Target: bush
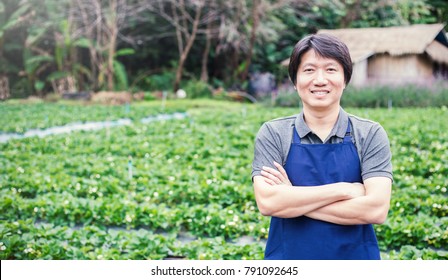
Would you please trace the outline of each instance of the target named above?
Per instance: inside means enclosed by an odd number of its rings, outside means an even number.
[[[212,98],[213,94],[212,87],[208,84],[202,81],[191,80],[186,83],[186,85],[182,88],[186,91],[188,99],[189,98]]]
[[[295,90],[291,91],[279,91],[275,99],[274,104],[275,106],[286,107],[297,107],[301,106],[301,102],[300,98],[298,94]]]
[[[50,93],[45,96],[45,101],[50,102],[58,102],[61,98],[61,96],[59,94],[55,93]]]
[[[343,107],[361,107],[376,108],[399,107],[435,107],[448,106],[448,83],[438,82],[430,86],[416,85],[411,84],[398,86],[390,86],[386,85],[378,86],[371,86],[359,88],[350,86],[345,89],[341,102]],[[279,90],[274,102],[269,98],[261,101],[267,105],[272,105],[280,107],[298,107],[302,105],[296,90],[286,89]]]
[[[10,98],[17,98],[15,99],[22,98],[26,98],[32,95],[33,92],[29,82],[26,78],[22,78],[15,82],[11,81],[10,82],[11,87],[10,90]]]
[[[345,91],[341,102],[344,107],[369,107],[373,108],[386,107],[431,107],[448,106],[448,85],[441,83],[436,83],[431,86],[424,86],[411,84],[400,86],[371,86],[362,88],[348,87]]]
[[[159,74],[155,74],[145,77],[142,82],[137,83],[137,87],[145,91],[155,91],[172,90],[173,85],[175,77],[175,73],[172,71],[166,71]]]
[[[157,99],[153,93],[149,92],[144,92],[143,95],[143,100],[146,101],[152,101]]]

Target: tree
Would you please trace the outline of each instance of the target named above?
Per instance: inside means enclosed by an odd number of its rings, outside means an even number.
[[[155,13],[164,19],[174,28],[178,51],[178,60],[173,89],[176,92],[179,88],[184,69],[185,63],[192,48],[196,38],[199,33],[205,33],[204,26],[208,26],[210,29],[211,23],[214,19],[214,11],[211,9],[207,10],[206,5],[211,5],[213,1],[208,2],[204,0],[156,0],[155,3],[147,3],[146,6],[150,11]]]
[[[268,44],[278,44],[279,35],[287,26],[279,23],[282,20],[275,16],[275,14],[285,9],[289,9],[290,6],[303,1],[282,0],[268,1],[270,0],[242,1],[233,0],[222,3],[221,11],[219,35],[215,50],[216,55],[223,58],[226,67],[224,69],[228,71],[224,73],[225,79],[234,83],[244,84],[248,77],[249,71],[253,65],[253,61],[259,49],[263,49]],[[296,25],[291,30],[297,30]],[[221,69],[224,67],[217,67]],[[279,63],[280,61],[274,62]]]
[[[68,12],[72,3],[70,0],[48,0],[44,2],[36,0],[21,0],[10,18],[20,21],[20,27],[25,31],[26,37],[21,46],[23,61],[23,71],[20,72],[26,76],[32,94],[43,95],[48,81],[52,83],[54,92],[58,92],[58,89],[65,90],[67,89],[67,81],[70,81],[70,89],[76,89],[76,83],[75,78],[77,70],[89,71],[77,64],[77,50],[72,32],[72,18]],[[65,84],[64,89],[61,89],[62,80],[65,80]]]
[[[405,0],[401,0],[396,3],[395,9],[399,11],[400,14],[405,21],[410,24],[424,24],[442,22],[446,22],[448,20],[447,15],[448,8],[446,3],[441,3],[445,1],[414,0],[414,1]]]
[[[89,49],[90,59],[90,67],[92,72],[94,88],[101,88],[105,87],[109,90],[114,90],[116,80],[122,80],[123,83],[126,78],[126,73],[123,65],[116,60],[117,55],[132,54],[134,51],[128,49],[117,52],[117,46],[119,39],[126,41],[132,41],[132,39],[120,32],[127,28],[128,23],[127,19],[138,15],[142,9],[135,1],[125,0],[113,0],[109,1],[93,0],[73,0],[77,2],[72,8],[74,17],[77,27],[76,33],[85,38],[84,45]]]
[[[208,60],[210,52],[211,46],[212,36],[213,38],[212,31],[212,22],[208,20],[207,26],[205,31],[206,35],[206,39],[205,48],[202,56],[201,65],[201,73],[200,80],[204,82],[208,82],[209,78],[207,64],[208,66]]]
[[[4,51],[5,47],[10,48],[14,46],[14,42],[6,42],[5,37],[8,32],[10,32],[19,26],[26,19],[22,17],[22,12],[15,13],[11,11],[16,11],[18,7],[12,7],[10,2],[0,2],[0,100],[4,100],[10,97],[9,83],[8,74],[14,72],[18,72],[18,67],[11,62],[5,55]]]
[[[55,30],[58,23],[60,15],[57,11],[58,7],[64,10],[68,2],[66,1],[59,1],[49,0],[44,2],[43,5],[36,0],[21,0],[10,19],[18,19],[22,28],[26,30],[26,38],[23,43],[22,53],[23,59],[23,73],[26,77],[30,86],[32,93],[42,96],[44,93],[45,86],[48,74],[54,62],[54,58],[52,50],[52,44],[54,40],[51,33]]]
[[[259,25],[260,21],[260,0],[253,0],[252,6],[252,10],[251,21],[252,21],[251,28],[250,36],[248,53],[247,53],[243,72],[242,70],[241,80],[243,81],[247,79],[247,77],[252,58],[253,52],[254,47],[257,35],[257,29]]]
[[[251,22],[250,35],[249,46],[248,50],[244,64],[244,69],[241,76],[241,81],[245,81],[247,78],[252,59],[257,38],[259,36],[258,29],[263,26],[261,23],[262,20],[278,10],[288,6],[294,2],[296,3],[296,5],[301,3],[301,1],[281,0],[272,1],[262,0],[253,0],[252,3]]]

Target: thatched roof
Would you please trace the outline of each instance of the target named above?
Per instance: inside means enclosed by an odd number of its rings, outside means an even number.
[[[428,55],[435,61],[441,62],[448,64],[448,48],[442,44],[437,41],[432,41],[425,50]]]
[[[383,53],[387,53],[394,56],[409,54],[421,54],[425,52],[429,55],[436,61],[448,64],[448,41],[445,35],[443,24],[420,24],[418,25],[404,26],[381,28],[366,28],[336,29],[332,30],[328,29],[319,30],[318,33],[325,33],[333,35],[342,40],[348,47],[351,53],[353,62],[355,63],[366,58],[369,53],[374,54]]]
[[[444,24],[422,24],[418,25],[378,28],[362,28],[340,29],[323,29],[318,31],[318,33],[325,33],[333,35],[342,40],[349,48],[353,63],[359,62],[375,54],[387,53],[393,56],[409,54],[422,54],[426,52],[433,60],[442,63],[448,64],[448,40],[444,30]],[[290,63],[288,58],[280,64],[287,66]]]

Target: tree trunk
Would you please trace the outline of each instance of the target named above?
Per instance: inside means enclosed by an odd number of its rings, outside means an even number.
[[[9,98],[10,97],[9,84],[9,80],[7,76],[2,74],[0,74],[0,100],[5,100]]]
[[[249,67],[251,63],[254,48],[256,39],[256,33],[259,23],[260,16],[258,11],[260,3],[260,0],[255,0],[253,1],[252,18],[253,21],[251,33],[250,42],[248,53],[246,59],[244,71],[242,73],[241,77],[241,81],[245,81],[247,79]]]
[[[116,0],[110,1],[110,19],[105,20],[110,22],[108,28],[110,33],[108,37],[108,46],[107,69],[106,74],[107,76],[107,87],[109,91],[114,91],[114,59],[116,48],[116,43],[118,34],[117,17],[117,4]]]
[[[208,75],[208,71],[207,67],[208,63],[208,59],[211,45],[211,29],[210,31],[211,26],[210,21],[207,25],[206,36],[206,44],[202,59],[201,79],[201,81],[206,82],[208,82],[209,77]]]
[[[93,89],[95,90],[99,87],[98,72],[101,71],[101,65],[99,61],[98,54],[94,43],[96,38],[95,33],[93,28],[88,28],[85,35],[87,39],[88,39],[90,43],[88,48],[89,50],[90,60],[89,58],[90,65],[91,77],[88,78],[92,84]],[[84,26],[89,26],[91,25],[87,8],[81,0],[77,0],[77,4],[80,9],[79,9],[81,17],[81,21]],[[93,1],[92,4],[94,6],[93,8],[97,17],[101,17],[101,7],[99,6],[97,1]]]
[[[108,62],[107,73],[108,83],[107,81],[108,86],[107,86],[109,91],[113,91],[114,89],[114,58],[116,50],[117,31],[117,27],[115,25],[110,28],[112,28],[110,38],[108,54]]]
[[[179,64],[176,73],[175,81],[173,87],[174,92],[176,92],[179,88],[182,76],[184,64],[187,58],[192,46],[196,36],[200,19],[201,15],[202,7],[202,5],[197,5],[196,10],[196,14],[194,19],[193,26],[191,34],[187,40],[188,40],[186,45],[182,53],[179,58]],[[185,27],[188,28],[188,26]]]

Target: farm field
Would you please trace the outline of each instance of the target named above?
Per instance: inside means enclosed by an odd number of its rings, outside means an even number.
[[[79,131],[40,138],[36,137],[9,140],[0,144],[0,259],[168,259],[172,258],[193,259],[262,259],[269,226],[269,218],[261,215],[257,210],[250,177],[254,138],[262,122],[278,117],[298,113],[300,109],[269,108],[258,105],[205,100],[168,101],[164,107],[160,101],[144,102],[129,106],[82,106],[70,103],[34,104],[2,103],[0,107],[1,116],[0,131],[4,133],[23,133],[31,129],[42,129],[83,121],[105,121],[129,118],[133,124],[94,131]],[[355,109],[345,108],[347,112],[377,121],[383,125],[390,138],[393,157],[394,179],[391,207],[386,223],[375,226],[383,259],[448,259],[448,110],[444,108],[412,109]],[[184,111],[186,118],[141,123],[141,118]]]

